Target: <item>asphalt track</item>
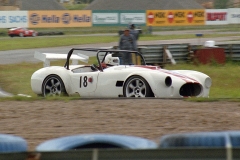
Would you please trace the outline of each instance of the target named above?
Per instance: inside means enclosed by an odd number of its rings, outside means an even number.
[[[118,46],[118,42],[112,42],[110,43],[89,44],[83,45],[76,45],[70,46],[56,47],[46,48],[24,49],[12,50],[4,51],[0,51],[0,65],[9,64],[15,64],[23,62],[28,62],[35,63],[40,62],[40,61],[34,58],[34,55],[35,51],[43,53],[57,53],[66,54],[71,48],[90,47],[96,48],[103,47]],[[240,44],[240,36],[231,36],[229,37],[225,36],[227,37],[207,38],[202,38],[200,39],[196,37],[197,38],[191,39],[182,39],[166,40],[144,41],[138,41],[138,45],[144,45],[165,44],[179,44],[188,43],[194,45],[203,45],[205,41],[210,40],[214,40],[216,43],[216,45],[221,44],[234,44],[232,43]],[[195,31],[180,31],[174,32],[174,31],[171,33],[179,34],[183,34],[183,32],[186,34],[193,33],[193,34],[197,32]],[[12,96],[10,95],[12,94],[2,91],[0,87],[0,97],[1,97]],[[87,52],[88,56],[95,56],[96,53],[92,52]],[[212,32],[210,31],[200,31],[196,33],[200,33],[206,34],[206,32]],[[163,34],[161,35],[167,34],[167,32],[163,32],[159,33],[158,31],[158,34]]]
[[[86,47],[92,47],[94,48],[103,47],[118,46],[118,42],[112,42],[110,43],[89,44],[83,45],[77,45],[69,46],[57,47],[45,48],[25,49],[12,50],[4,51],[0,51],[0,64],[14,64],[24,62],[31,62],[35,63],[40,61],[36,59],[35,60],[34,55],[35,51],[45,53],[59,53],[66,54],[71,48]],[[177,44],[188,43],[194,45],[203,45],[205,41],[210,40],[214,40],[216,43],[216,45],[221,44],[227,44],[240,43],[240,36],[233,36],[229,37],[225,37],[209,38],[204,38],[198,39],[200,38],[186,39],[165,40],[145,41],[138,41],[138,45],[144,45],[163,44]],[[89,56],[95,56],[95,53],[91,52],[87,52]]]
[[[34,58],[34,55],[35,51],[36,51],[44,53],[59,53],[66,54],[71,48],[84,47],[101,47],[118,46],[118,42],[113,42],[111,43],[89,44],[85,45],[81,45],[67,46],[61,47],[43,48],[27,49],[23,49],[4,51],[0,51],[0,64],[14,64],[24,62],[40,62]],[[230,34],[239,33],[237,32],[222,32],[214,30],[184,30],[182,31],[169,31],[153,32],[153,35],[174,35],[189,34],[193,34],[195,35],[200,33],[203,34],[203,38],[183,39],[166,40],[144,41],[140,41],[139,40],[138,45],[142,45],[163,44],[173,44],[188,43],[194,45],[198,44],[199,45],[203,45],[205,41],[210,40],[215,40],[216,44],[233,43],[240,43],[235,40],[240,40],[240,36],[223,37],[213,38],[204,38],[205,33],[206,34]],[[107,34],[97,34],[75,35],[68,35],[66,36],[83,36],[81,37],[90,36],[111,36],[118,35],[115,33],[109,33]],[[4,38],[0,38],[0,41],[5,39],[9,39],[9,37],[2,37]],[[89,56],[95,56],[95,53],[88,53]],[[65,37],[66,35],[59,35],[61,36],[55,36],[56,37]],[[40,36],[36,38],[43,38],[43,36]],[[16,38],[23,38],[21,37],[13,37]],[[28,38],[32,38],[30,37],[25,37]],[[53,37],[53,36],[49,36],[49,37]],[[44,38],[46,37],[45,35]]]

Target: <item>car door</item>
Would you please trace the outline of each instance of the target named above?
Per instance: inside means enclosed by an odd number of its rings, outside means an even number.
[[[95,71],[97,72],[88,72],[76,73],[72,73],[71,78],[73,86],[73,89],[74,91],[79,93],[81,97],[82,96],[90,96],[94,95],[95,90],[96,90],[98,79],[99,71]]]

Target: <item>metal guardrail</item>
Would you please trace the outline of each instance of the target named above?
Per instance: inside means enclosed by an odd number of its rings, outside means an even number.
[[[232,44],[229,49],[231,50],[230,56],[231,55],[229,58],[234,61],[240,61],[240,44]]]
[[[136,150],[114,149],[108,149],[78,150],[73,151],[51,152],[37,152],[15,153],[4,153],[0,154],[0,159],[3,160],[160,160],[158,159],[164,160],[168,160],[172,159],[177,160],[190,160],[194,159],[209,160],[240,160],[240,148],[199,148],[195,149],[185,148],[175,148],[173,149],[158,149]]]
[[[142,45],[138,46],[139,51],[140,51],[145,59],[147,64],[154,64],[163,65],[170,62],[165,53],[165,49],[171,50],[170,51],[173,57],[177,63],[185,63],[189,61],[189,55],[191,51],[195,51],[195,50],[203,48],[203,46],[194,45],[186,44],[161,44],[157,45]],[[233,61],[240,61],[240,44],[221,44],[216,46],[223,48],[227,59]]]
[[[189,51],[190,47],[189,44],[169,44],[167,47],[170,51],[172,55],[176,62],[180,63],[185,62],[188,60],[190,49]]]
[[[144,57],[147,64],[159,64],[161,62],[163,63],[165,61],[164,58],[164,45],[150,45],[146,46],[139,46],[138,48],[140,53],[141,52],[143,56]]]
[[[138,48],[139,50],[142,54],[145,59],[147,64],[158,64],[163,65],[167,63],[170,63],[170,59],[167,58],[166,53],[166,49],[167,49],[171,52],[172,56],[175,60],[178,63],[185,62],[188,60],[189,52],[189,44],[161,44],[159,45],[147,45],[139,46]]]

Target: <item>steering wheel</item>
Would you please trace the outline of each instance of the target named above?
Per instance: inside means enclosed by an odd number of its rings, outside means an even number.
[[[91,68],[93,71],[98,71],[99,70],[97,66],[94,64],[93,65],[92,63]]]

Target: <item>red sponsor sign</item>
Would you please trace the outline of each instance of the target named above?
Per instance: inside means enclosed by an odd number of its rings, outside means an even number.
[[[192,12],[188,12],[187,17],[188,22],[191,23],[193,22],[193,19],[194,17]]]
[[[207,14],[207,21],[226,21],[227,13],[228,12],[211,12],[213,13],[209,12]]]
[[[146,12],[147,24],[147,25],[152,26],[177,26],[196,25],[205,25],[205,10],[149,10]]]
[[[153,23],[154,19],[154,14],[151,12],[149,12],[148,16],[147,14],[148,23],[151,24]]]
[[[173,22],[174,18],[174,16],[172,12],[169,12],[168,15],[167,19],[168,17],[168,22],[171,23]]]

